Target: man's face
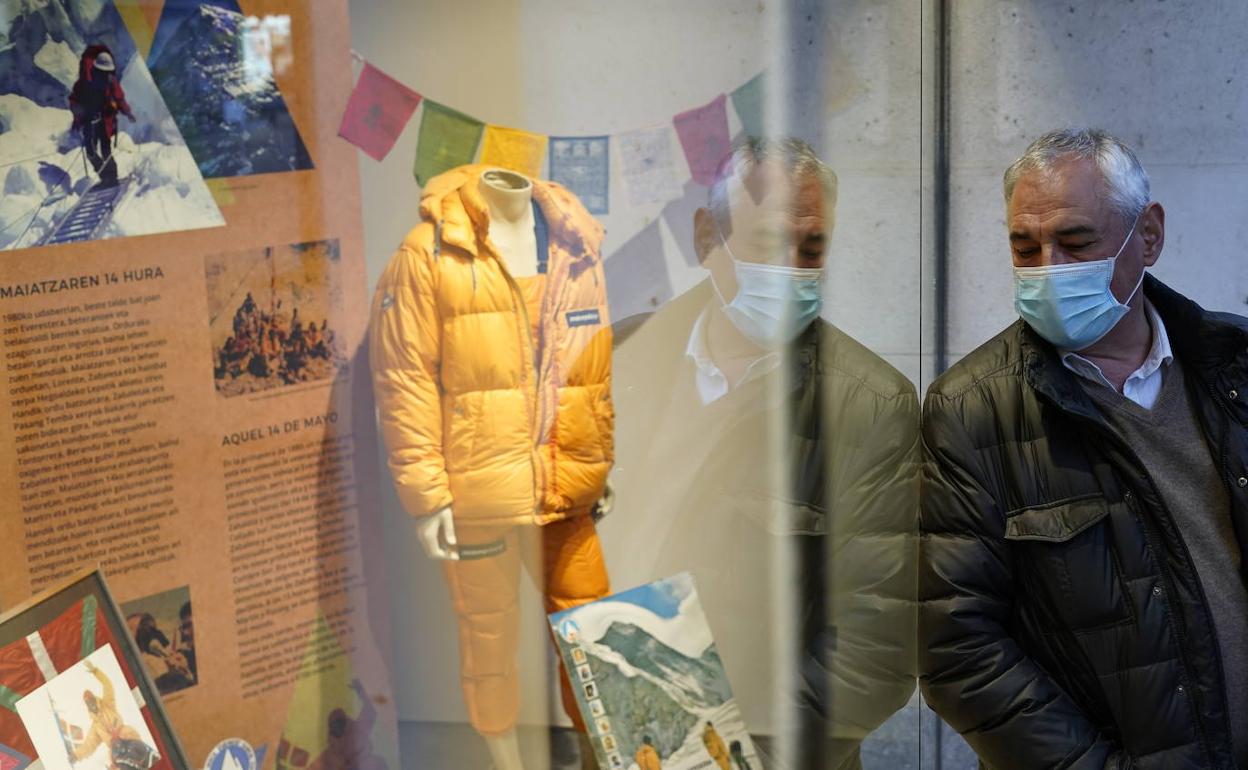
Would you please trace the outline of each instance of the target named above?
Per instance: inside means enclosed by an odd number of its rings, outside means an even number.
[[[758,165],[751,172],[732,202],[731,225],[726,231],[718,225],[708,210],[700,209],[695,223],[698,251],[704,265],[711,271],[726,303],[731,302],[737,291],[735,272],[728,251],[740,261],[804,268],[820,268],[824,266],[833,223],[823,184],[811,173],[793,179],[782,164],[773,161]]]
[[[1144,266],[1152,266],[1160,252],[1162,218],[1160,207],[1153,202],[1144,210],[1135,228],[1109,206],[1101,176],[1094,160],[1089,159],[1060,160],[1049,169],[1026,172],[1018,180],[1007,208],[1007,222],[1013,265],[1017,267],[1037,267],[1103,260],[1113,256],[1123,247],[1115,268],[1111,289],[1120,301],[1131,294]]]

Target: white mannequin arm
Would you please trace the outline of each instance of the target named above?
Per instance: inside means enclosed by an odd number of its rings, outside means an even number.
[[[429,558],[441,560],[457,560],[459,556],[457,548],[452,510],[451,506],[447,506],[417,522],[417,535],[422,547]]]

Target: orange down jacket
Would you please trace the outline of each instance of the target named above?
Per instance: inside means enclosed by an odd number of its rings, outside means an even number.
[[[489,239],[489,209],[478,188],[480,175],[490,167],[469,164],[430,179],[422,195],[419,223],[407,236],[379,280],[371,311],[370,358],[382,432],[397,490],[408,513],[420,516],[451,505],[458,524],[547,523],[589,511],[602,494],[612,460],[614,416],[610,392],[612,343],[600,246],[604,230],[571,193],[558,184],[533,179],[533,197],[548,223],[549,257],[539,339],[534,339],[521,291]]]

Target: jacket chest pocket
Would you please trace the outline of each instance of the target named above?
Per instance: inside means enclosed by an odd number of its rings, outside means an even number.
[[[1113,545],[1108,506],[1104,497],[1096,496],[1065,501],[1044,507],[1022,510],[1007,517],[1005,538],[1013,543],[1015,559],[1019,564],[1024,591],[1041,593],[1033,599],[1044,599],[1057,623],[1073,631],[1089,631],[1130,622],[1135,618]]]

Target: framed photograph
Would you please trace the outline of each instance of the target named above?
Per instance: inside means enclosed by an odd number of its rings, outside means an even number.
[[[51,770],[190,770],[121,611],[113,599],[99,569],[83,573],[0,616],[0,769],[21,770],[32,765]]]

